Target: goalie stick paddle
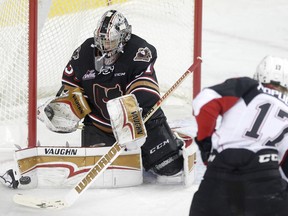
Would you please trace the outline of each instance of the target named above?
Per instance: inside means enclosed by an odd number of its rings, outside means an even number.
[[[84,191],[90,187],[93,183],[111,164],[124,150],[116,141],[111,147],[106,154],[101,157],[97,162],[82,179],[75,187],[68,192],[64,198],[57,199],[53,199],[39,198],[27,195],[21,194],[14,194],[13,201],[18,204],[29,207],[44,209],[59,209],[71,206],[84,192]],[[195,69],[202,61],[202,60],[199,56],[196,60],[180,78],[176,82],[159,100],[146,114],[143,118],[144,123],[149,119],[166,99],[171,95],[184,80],[188,75],[192,73]]]

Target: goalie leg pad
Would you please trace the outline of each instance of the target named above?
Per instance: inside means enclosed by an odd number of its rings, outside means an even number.
[[[187,137],[188,140],[189,141],[184,143],[188,144],[182,147],[182,152],[184,160],[183,163],[184,181],[184,185],[187,186],[191,186],[195,180],[196,178],[196,165],[195,167],[197,160],[196,155],[197,149],[196,145],[192,143],[193,139],[191,137]],[[185,137],[184,139],[185,140]]]
[[[20,173],[31,178],[31,183],[25,185],[21,185],[21,189],[28,189],[37,187],[42,188],[72,188],[86,175],[89,170],[111,147],[94,148],[92,147],[87,148],[47,147],[35,147],[17,151],[15,156],[19,167]],[[139,148],[138,150],[128,151],[123,151],[119,156],[96,180],[89,188],[109,188],[135,186],[143,183],[141,152]]]

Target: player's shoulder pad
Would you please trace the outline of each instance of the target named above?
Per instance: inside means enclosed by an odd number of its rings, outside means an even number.
[[[210,87],[209,88],[215,91],[222,96],[229,96],[242,97],[250,91],[254,89],[257,91],[257,88],[259,84],[259,82],[251,78],[247,77],[240,77],[238,78],[232,78],[228,79],[222,83],[214,86]]]

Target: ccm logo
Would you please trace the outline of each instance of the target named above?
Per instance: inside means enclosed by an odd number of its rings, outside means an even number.
[[[150,154],[152,154],[157,150],[161,149],[163,147],[170,142],[169,141],[168,139],[165,141],[164,141],[156,146],[150,150]]]
[[[260,155],[259,158],[259,162],[261,163],[265,163],[271,161],[278,161],[278,155],[276,154],[267,154],[263,155]]]

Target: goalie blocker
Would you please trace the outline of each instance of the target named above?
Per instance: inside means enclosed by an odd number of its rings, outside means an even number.
[[[108,101],[107,104],[107,108],[110,118],[110,120],[114,135],[116,139],[120,145],[128,150],[139,149],[144,143],[146,139],[147,135],[146,129],[143,120],[142,121],[141,109],[138,104],[136,97],[132,94],[128,94]]]

